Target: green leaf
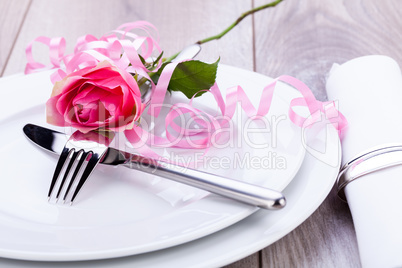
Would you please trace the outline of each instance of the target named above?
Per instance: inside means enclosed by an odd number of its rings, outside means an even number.
[[[162,51],[158,57],[153,61],[151,68],[151,70],[153,70],[162,57],[164,52]]]
[[[215,83],[218,65],[220,58],[214,63],[210,64],[203,62],[194,60],[182,62],[177,66],[172,75],[168,88],[169,90],[182,92],[186,97],[190,99],[197,93],[196,97],[200,96],[206,91],[200,92],[198,91],[205,90],[209,90]]]
[[[143,65],[146,65],[147,63],[145,59],[139,54],[138,55]],[[131,66],[131,63],[130,64]]]
[[[168,86],[168,91],[178,91],[183,93],[186,97],[190,99],[197,93],[197,97],[201,96],[206,91],[200,92],[198,91],[204,90],[208,90],[214,85],[216,78],[218,64],[220,59],[219,59],[214,63],[210,64],[203,62],[195,60],[186,61],[178,64],[172,75],[171,79]],[[157,84],[161,74],[163,70],[169,62],[164,62],[157,72],[153,73],[150,76],[154,83]]]
[[[162,51],[156,59],[151,62],[147,62],[139,53],[138,55],[143,65],[150,71],[152,71],[158,63],[162,57],[164,52]],[[131,67],[131,62],[130,65]]]

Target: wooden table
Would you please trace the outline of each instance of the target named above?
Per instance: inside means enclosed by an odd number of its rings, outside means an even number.
[[[291,75],[303,81],[311,88],[318,99],[326,100],[325,78],[333,63],[342,63],[355,57],[372,54],[383,54],[394,58],[398,63],[402,64],[402,36],[401,3],[397,0],[351,0],[347,1],[335,0],[330,1],[314,0],[286,0],[275,8],[262,11],[245,19],[234,30],[218,41],[214,41],[203,45],[200,59],[210,61],[220,57],[223,63],[258,72],[273,77],[283,74]],[[26,63],[24,50],[28,42],[40,35],[52,37],[63,36],[67,41],[67,50],[71,51],[77,37],[90,33],[99,37],[123,23],[138,20],[149,20],[160,30],[161,44],[167,56],[172,54],[191,43],[219,32],[231,23],[243,12],[269,1],[255,0],[232,1],[228,0],[211,1],[169,0],[160,1],[152,0],[145,1],[71,0],[48,1],[44,0],[1,0],[0,5],[0,77],[22,72]],[[352,219],[347,205],[339,201],[334,189],[314,214],[292,232],[272,245],[246,258],[229,265],[229,267],[360,267],[357,245]],[[45,51],[38,53],[45,55]]]

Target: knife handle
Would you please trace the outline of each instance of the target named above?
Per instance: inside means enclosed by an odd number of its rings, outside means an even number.
[[[284,196],[281,192],[244,182],[223,177],[209,173],[187,168],[169,163],[159,161],[143,157],[136,157],[131,159],[129,162],[124,164],[130,168],[138,170],[165,178],[201,189],[248,204],[267,209],[274,210],[282,208],[286,205],[286,200]]]

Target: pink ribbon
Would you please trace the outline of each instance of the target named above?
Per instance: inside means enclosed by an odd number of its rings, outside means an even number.
[[[229,88],[224,99],[216,83],[209,91],[213,95],[220,112],[218,116],[207,113],[192,106],[193,98],[187,103],[176,104],[172,106],[165,119],[165,129],[166,137],[158,136],[138,127],[131,130],[126,130],[125,134],[128,140],[143,154],[156,157],[156,153],[151,150],[149,146],[208,149],[211,145],[211,137],[220,138],[220,132],[232,118],[239,103],[246,114],[252,118],[265,116],[269,111],[275,87],[278,82],[283,82],[289,84],[301,93],[302,97],[293,99],[290,104],[289,111],[289,118],[296,125],[300,127],[309,127],[325,116],[339,132],[348,125],[345,117],[337,110],[333,102],[321,102],[316,99],[309,88],[301,81],[293,77],[284,75],[277,78],[263,89],[258,108],[254,107],[243,89],[239,86]],[[50,76],[53,83],[62,79],[69,74],[84,67],[93,66],[102,61],[107,60],[121,69],[149,79],[148,70],[141,60],[150,58],[154,52],[161,53],[157,29],[147,21],[138,21],[122,25],[110,34],[98,39],[91,35],[86,35],[78,39],[72,54],[64,55],[65,47],[65,38],[49,38],[41,36],[29,43],[26,49],[27,62],[25,72],[27,74],[48,69],[58,69]],[[161,109],[172,74],[178,63],[170,63],[164,69],[160,76],[157,85],[152,84],[152,96],[148,112],[151,116],[158,117]],[[49,65],[38,62],[33,58],[32,48],[34,43],[41,43],[49,47]],[[174,121],[181,116],[187,116],[199,127],[189,128],[178,124]],[[310,112],[310,117],[303,117],[295,112],[294,108],[299,106],[306,107]],[[141,31],[146,34],[141,36],[131,31]],[[161,60],[157,65],[156,71],[161,65]],[[116,34],[121,35],[120,39]]]
[[[113,34],[105,35],[98,39],[91,35],[86,35],[78,39],[72,54],[64,55],[65,46],[65,42],[64,38],[51,38],[40,36],[29,43],[26,49],[27,64],[26,65],[25,74],[31,73],[44,70],[58,68],[56,72],[52,74],[51,79],[53,83],[62,79],[69,74],[84,67],[93,66],[102,61],[107,60],[121,69],[131,73],[135,73],[148,78],[148,71],[140,59],[140,54],[144,59],[148,59],[154,51],[161,52],[158,42],[159,37],[157,33],[157,29],[151,24],[145,21],[138,21],[125,24],[116,29]],[[33,57],[32,49],[34,44],[38,42],[44,44],[49,48],[49,57],[51,64],[47,65],[36,61]],[[139,36],[128,31],[133,30],[142,30],[148,36]],[[122,35],[120,39],[115,33]],[[60,68],[63,63],[65,68]]]
[[[186,148],[209,148],[211,145],[211,137],[225,127],[233,117],[238,103],[240,104],[244,112],[251,118],[255,118],[262,117],[268,114],[274,91],[278,82],[284,82],[292,86],[302,94],[302,97],[293,99],[290,104],[288,115],[291,121],[296,125],[303,128],[310,127],[317,122],[322,120],[322,115],[328,120],[340,134],[341,130],[347,126],[347,119],[336,109],[334,102],[321,102],[316,99],[309,88],[301,81],[293,77],[284,75],[277,78],[263,89],[260,99],[259,107],[255,108],[240,85],[227,89],[226,102],[224,101],[220,89],[216,83],[209,91],[214,97],[221,114],[215,116],[195,108],[191,105],[193,98],[188,104],[182,103],[178,103],[172,106],[165,119],[165,124],[166,138],[159,137],[155,137],[140,128],[133,129],[131,134],[132,142],[136,142],[145,136],[149,138],[147,144],[160,146]],[[187,129],[174,123],[175,118],[179,117],[187,114],[201,128],[195,129]],[[303,106],[309,108],[310,116],[304,117],[296,113],[293,108],[299,106]],[[171,127],[175,133],[169,130]],[[162,92],[164,97],[165,92]]]
[[[25,74],[29,74],[38,70],[44,70],[56,68],[59,68],[62,60],[64,56],[65,46],[65,38],[51,38],[40,36],[35,39],[28,44],[26,48],[26,54],[27,62],[25,70]],[[37,61],[33,58],[32,47],[35,42],[41,43],[49,48],[49,59],[51,64],[47,66]]]

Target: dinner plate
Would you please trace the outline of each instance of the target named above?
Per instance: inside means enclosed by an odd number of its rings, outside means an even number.
[[[85,186],[74,205],[48,204],[46,195],[57,158],[47,154],[31,144],[22,134],[22,128],[27,122],[46,126],[44,101],[48,98],[52,87],[49,81],[49,72],[25,76],[19,75],[0,79],[0,98],[3,102],[0,111],[0,160],[2,164],[0,174],[0,256],[4,257],[29,260],[64,261],[102,259],[144,253],[178,245],[207,235],[232,225],[256,211],[253,207],[157,177],[120,167],[99,166]],[[280,82],[276,89],[270,111],[264,120],[250,121],[239,108],[234,117],[232,130],[227,132],[229,143],[222,147],[212,147],[208,151],[172,150],[158,152],[163,155],[167,153],[185,156],[186,161],[200,160],[199,169],[280,190],[284,189],[293,178],[302,163],[305,153],[301,129],[292,124],[287,116],[290,100],[300,95],[292,88]],[[262,75],[228,66],[220,65],[217,78],[218,84],[223,91],[230,86],[241,85],[257,107],[262,88],[273,80]],[[212,112],[217,109],[212,96],[204,93],[193,105]],[[167,103],[187,101],[177,94],[167,99]],[[114,145],[129,147],[123,139]],[[162,125],[156,121],[153,125]]]
[[[154,252],[121,258],[82,262],[29,262],[0,258],[0,265],[12,268],[45,268],[56,267],[60,268],[75,267],[81,268],[92,267],[112,267],[116,268],[135,267],[151,267],[155,268],[184,267],[200,268],[205,267],[221,267],[241,259],[255,252],[264,248],[278,240],[290,232],[310,216],[323,201],[333,187],[339,170],[341,154],[339,141],[336,130],[329,123],[327,128],[322,128],[311,136],[307,143],[308,152],[301,167],[296,176],[283,192],[287,198],[287,206],[283,209],[276,212],[261,210],[231,226],[213,234],[185,244]]]

